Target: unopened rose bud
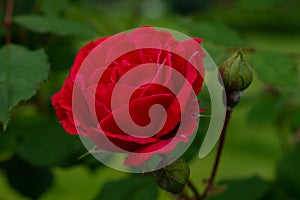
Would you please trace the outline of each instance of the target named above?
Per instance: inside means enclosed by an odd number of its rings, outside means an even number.
[[[231,57],[226,60],[219,66],[219,70],[225,87],[226,93],[228,94],[236,92],[240,92],[244,90],[251,84],[253,75],[252,70],[250,66],[246,60],[242,52],[242,51],[240,47]]]

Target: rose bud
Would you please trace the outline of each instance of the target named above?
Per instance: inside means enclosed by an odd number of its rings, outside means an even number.
[[[252,70],[250,66],[246,60],[244,56],[241,48],[239,48],[231,57],[226,60],[219,66],[219,70],[225,87],[226,92],[229,93],[242,91],[244,90],[251,84],[253,75]]]
[[[226,93],[227,105],[227,109],[230,110],[238,103],[241,97],[244,90],[251,84],[253,75],[252,69],[246,60],[244,56],[241,48],[238,48],[236,52],[229,58],[222,63],[219,67],[219,71],[221,75],[224,85]]]

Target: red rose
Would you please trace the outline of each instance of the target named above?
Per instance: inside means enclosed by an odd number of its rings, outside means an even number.
[[[121,150],[127,151],[130,155],[125,159],[125,165],[139,165],[155,154],[162,154],[172,151],[179,142],[187,142],[197,127],[197,119],[193,116],[199,112],[199,105],[195,98],[202,88],[204,69],[202,61],[204,54],[199,46],[194,46],[202,41],[198,39],[190,39],[178,42],[168,31],[158,31],[150,27],[144,27],[135,30],[130,33],[123,33],[105,38],[101,38],[84,46],[77,55],[68,77],[63,85],[61,90],[52,97],[52,103],[58,118],[66,131],[71,134],[79,134],[89,138],[98,146],[106,151],[117,152]],[[155,110],[153,106],[157,104],[163,106]],[[145,131],[147,126],[152,131]],[[95,114],[96,118],[90,117]]]

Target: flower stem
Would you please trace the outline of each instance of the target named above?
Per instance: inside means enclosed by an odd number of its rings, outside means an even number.
[[[11,44],[11,29],[12,19],[14,4],[14,0],[7,0],[5,15],[4,21],[3,25],[5,30],[5,40],[7,45]]]
[[[222,130],[216,156],[211,174],[206,187],[202,196],[201,199],[204,200],[207,196],[209,192],[213,185],[214,180],[216,175],[220,160],[224,144],[227,130],[231,115],[232,110],[231,109],[227,109],[226,114],[224,125]]]
[[[197,189],[193,183],[192,184],[191,180],[188,180],[187,185],[191,190],[193,192],[195,199],[196,200],[201,200],[201,197]]]

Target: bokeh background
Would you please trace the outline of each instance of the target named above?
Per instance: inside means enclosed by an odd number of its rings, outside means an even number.
[[[55,199],[73,200],[138,199],[150,200],[155,199],[164,200],[173,199],[172,195],[159,189],[147,175],[132,175],[108,168],[90,156],[79,159],[86,151],[78,137],[67,134],[60,125],[56,117],[50,101],[51,96],[59,90],[66,77],[78,50],[86,43],[97,38],[145,25],[174,29],[190,36],[204,38],[203,45],[217,64],[232,54],[236,47],[242,46],[249,63],[254,69],[254,80],[233,113],[217,178],[218,185],[213,191],[214,195],[209,199],[228,199],[271,200],[300,199],[300,69],[300,5],[299,0],[121,0],[15,0],[11,30],[12,42],[31,51],[41,52],[37,56],[44,56],[47,61],[39,61],[45,68],[45,73],[36,74],[38,80],[44,80],[33,97],[21,103],[10,111],[7,131],[0,130],[0,200]],[[198,150],[210,117],[202,117],[198,136],[189,151],[182,157],[190,162],[192,180],[201,191],[205,185],[203,180],[209,176],[215,153],[215,150],[202,160],[197,157]],[[0,89],[3,89],[1,74],[6,67],[5,56],[0,56]],[[1,54],[6,44],[4,26],[0,26]],[[7,0],[0,0],[0,20],[4,20]],[[203,104],[209,106],[209,96],[204,92],[199,97]],[[20,63],[26,67],[26,62],[32,63],[20,55]],[[28,83],[34,80],[28,79]]]

